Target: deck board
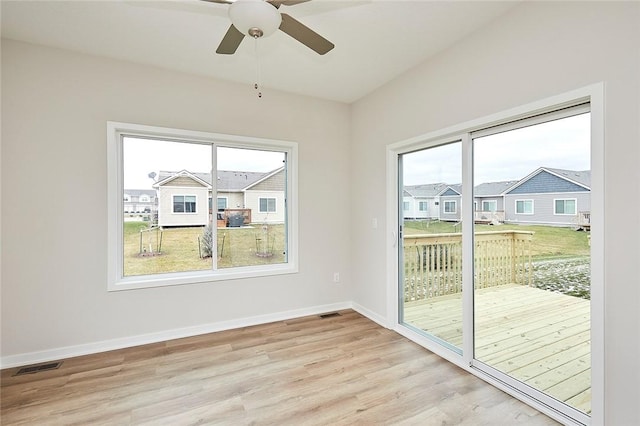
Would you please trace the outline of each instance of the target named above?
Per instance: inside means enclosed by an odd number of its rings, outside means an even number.
[[[583,411],[590,413],[590,301],[583,299],[519,285],[504,285],[477,290],[475,296],[476,358],[542,391]],[[433,298],[425,301],[406,302],[404,312],[404,322],[426,331],[458,347],[462,347],[462,293]]]

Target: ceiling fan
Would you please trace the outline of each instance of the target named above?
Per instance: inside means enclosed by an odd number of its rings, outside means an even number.
[[[321,55],[325,54],[334,48],[334,44],[329,41],[289,15],[279,11],[280,6],[291,6],[311,0],[201,0],[207,2],[229,4],[229,16],[232,23],[217,49],[216,54],[231,54],[235,53],[246,34],[256,39],[267,36],[279,29],[290,36]]]

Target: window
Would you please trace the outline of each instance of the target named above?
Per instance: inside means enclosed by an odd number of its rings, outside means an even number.
[[[297,272],[297,143],[119,123],[108,123],[109,217],[108,290],[120,290],[292,273]],[[156,192],[153,216],[124,219],[124,187]],[[220,219],[211,207],[215,196],[217,209],[229,212]],[[260,226],[245,226],[249,221]],[[228,205],[238,206],[229,210]]]
[[[404,201],[402,204],[403,206],[403,210],[405,211],[409,211],[410,207],[410,203],[408,201]]]
[[[497,201],[495,200],[484,200],[486,201],[482,201],[482,211],[485,212],[495,212],[497,209]]]
[[[217,210],[220,211],[227,209],[227,207],[228,199],[225,197],[217,197]]]
[[[516,200],[516,214],[533,214],[533,200]]]
[[[130,195],[126,194],[124,194],[123,197],[124,202],[131,202],[131,198]]]
[[[457,204],[455,200],[451,201],[444,201],[444,212],[447,213],[456,213],[457,209]]]
[[[150,202],[150,197],[147,195],[146,194],[142,194],[141,196],[140,194],[139,200],[140,202],[144,202],[146,203]]]
[[[419,211],[424,212],[426,212],[428,209],[428,202],[424,201],[420,201],[419,204]]]
[[[196,213],[196,196],[192,195],[173,195],[173,213]]]
[[[554,201],[554,215],[577,215],[576,209],[577,199],[558,199]]]
[[[261,213],[272,212],[276,212],[276,199],[274,198],[260,198],[259,201],[259,210]]]

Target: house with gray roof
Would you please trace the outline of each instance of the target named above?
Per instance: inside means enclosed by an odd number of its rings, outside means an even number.
[[[285,215],[285,189],[284,166],[269,172],[218,171],[215,184],[216,196],[216,211],[223,211],[229,209],[250,209],[252,222],[267,223],[283,223]],[[157,182],[153,186],[158,192],[158,226],[204,226],[210,222],[213,211],[213,187],[210,173],[182,171],[160,171]]]
[[[578,171],[541,167],[536,170],[513,185],[504,192],[505,214],[505,222],[514,223],[551,225],[560,226],[578,226],[580,212],[590,212],[590,170]]]
[[[474,220],[478,223],[508,223],[537,224],[559,226],[578,226],[587,228],[590,208],[590,171],[577,171],[544,167],[540,167],[519,181],[505,181],[481,183],[474,187]],[[449,185],[443,183],[405,186],[403,193],[403,219],[436,219],[446,221],[460,221],[461,184]]]

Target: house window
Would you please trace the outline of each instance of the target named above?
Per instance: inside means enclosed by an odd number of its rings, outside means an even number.
[[[555,199],[554,202],[554,215],[577,215],[576,209],[577,199]]]
[[[444,212],[447,213],[455,214],[457,210],[457,202],[454,200],[450,201],[444,201]]]
[[[217,197],[217,210],[220,211],[227,209],[227,207],[228,199],[225,197]]]
[[[403,207],[403,211],[409,211],[410,209],[410,203],[407,201],[405,201],[402,203]]]
[[[173,213],[196,213],[196,196],[192,195],[173,195]]]
[[[516,200],[516,214],[533,214],[533,200]]]
[[[276,212],[276,199],[274,198],[260,198],[259,201],[259,211],[262,213]]]
[[[424,212],[426,212],[428,209],[428,202],[424,201],[420,201],[419,204],[419,211]]]
[[[150,197],[148,195],[144,194],[140,196],[139,199],[140,202],[149,203],[150,201]]]
[[[297,273],[297,210],[295,189],[297,185],[297,143],[270,140],[110,122],[108,128],[109,211],[108,290],[120,290],[204,282],[290,273]],[[153,217],[140,217],[139,222],[124,221],[124,188],[137,188],[157,192]],[[248,232],[235,232],[232,237],[226,228],[241,227],[249,222],[261,223],[259,229]],[[212,212],[212,199],[216,197],[216,208],[230,212],[222,218]],[[229,211],[228,203],[238,207]]]
[[[482,211],[485,212],[495,212],[497,209],[497,201],[495,200],[484,200],[486,201],[482,201]]]

